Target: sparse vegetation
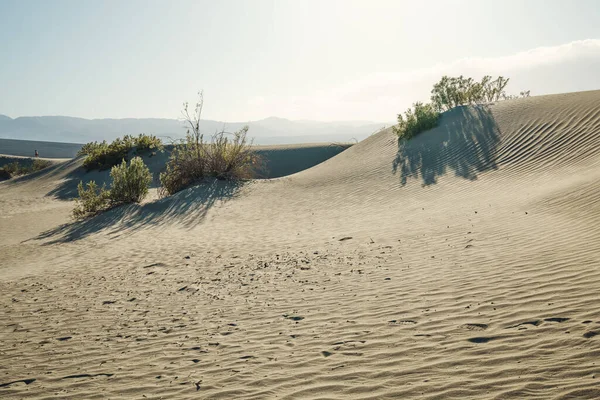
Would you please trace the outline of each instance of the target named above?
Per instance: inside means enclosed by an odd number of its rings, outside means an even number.
[[[124,204],[135,203],[141,202],[148,192],[149,186],[152,179],[151,173],[140,157],[134,157],[128,165],[124,159],[120,165],[112,167],[110,174],[112,180],[112,184],[109,191],[104,184],[100,189],[94,180],[85,185],[81,181],[78,186],[78,193],[79,197],[76,201],[76,205],[73,214],[74,218],[79,219],[95,215],[112,207]]]
[[[147,195],[149,186],[152,180],[152,176],[148,168],[140,157],[135,157],[130,161],[129,165],[123,160],[121,164],[113,167],[110,173],[112,179],[112,183],[110,191],[110,199],[113,204],[139,203]]]
[[[194,114],[190,115],[188,103],[185,103],[183,113],[185,121],[189,127],[186,138],[175,144],[165,171],[160,174],[161,189],[160,194],[164,196],[172,194],[211,177],[223,180],[235,180],[251,178],[261,163],[261,158],[252,150],[252,142],[248,142],[247,138],[248,126],[236,132],[229,133],[222,130],[212,135],[209,142],[204,140],[204,136],[200,131],[200,122],[203,104],[203,94],[199,93],[200,98],[195,107]]]
[[[413,109],[408,109],[403,115],[398,113],[398,125],[392,129],[402,139],[409,139],[420,133],[436,127],[442,113],[458,106],[479,104],[530,96],[530,91],[522,91],[518,96],[506,94],[505,89],[510,79],[500,76],[494,80],[488,75],[484,76],[480,82],[470,78],[466,78],[462,76],[456,77],[443,76],[440,81],[435,84],[431,92],[431,103],[425,104],[418,102],[413,105]]]
[[[5,168],[0,168],[0,181],[11,179],[12,177],[11,173],[7,170],[3,169]]]
[[[393,131],[397,134],[399,138],[406,139],[410,139],[419,133],[436,127],[441,114],[430,104],[425,104],[418,102],[413,105],[414,110],[409,108],[405,113],[403,117],[400,113],[398,116],[398,125],[393,127]]]
[[[89,142],[83,145],[81,149],[77,152],[77,156],[89,155],[99,150],[103,147],[109,146],[108,145],[106,141],[99,143],[95,141],[93,142]]]
[[[79,219],[95,215],[102,211],[107,210],[110,206],[110,191],[108,191],[104,185],[99,189],[95,181],[88,182],[86,186],[80,181],[78,185],[78,195],[79,197],[76,202],[76,205],[73,211],[73,217]]]
[[[36,159],[34,159],[34,160],[31,167],[25,171],[27,171],[26,173],[36,172],[49,167],[52,165],[52,162],[48,160]]]
[[[48,167],[52,165],[52,162],[48,160],[35,159],[30,164],[30,159],[23,159],[23,162],[15,161],[11,163],[4,165],[0,170],[0,179],[4,180],[19,176],[30,174],[39,171]]]
[[[480,104],[521,97],[529,97],[530,91],[521,92],[519,96],[506,95],[505,89],[511,79],[500,76],[493,80],[491,76],[487,75],[479,82],[471,78],[466,78],[462,76],[454,77],[443,76],[440,81],[435,84],[431,92],[431,101],[436,110],[440,112],[446,111],[458,106],[473,104]]]
[[[163,151],[163,146],[162,141],[154,135],[139,134],[138,136],[126,135],[122,138],[118,138],[109,144],[105,141],[101,142],[91,142],[84,145],[77,154],[79,156],[86,155],[83,165],[88,171],[96,169],[101,170],[105,170],[118,164],[124,160],[128,162],[128,158],[132,152],[137,155],[157,151]]]

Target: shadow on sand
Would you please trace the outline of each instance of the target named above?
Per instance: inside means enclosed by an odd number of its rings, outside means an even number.
[[[500,133],[489,107],[481,105],[479,106],[462,106],[446,112],[442,116],[438,127],[423,133],[408,141],[399,140],[398,151],[393,162],[393,173],[400,173],[400,179],[402,186],[406,184],[409,178],[422,179],[423,186],[436,184],[438,177],[446,174],[449,170],[453,170],[455,175],[470,180],[476,180],[478,173],[497,168],[496,161],[496,154],[500,138]]]
[[[64,224],[50,230],[43,232],[31,240],[48,240],[44,245],[76,241],[107,228],[111,228],[110,235],[125,233],[130,233],[153,226],[160,226],[166,223],[174,223],[186,228],[192,228],[202,222],[210,208],[220,201],[226,201],[236,197],[243,186],[244,182],[230,182],[214,180],[201,185],[184,190],[172,196],[142,205],[135,204],[117,207],[87,220],[80,221]]]

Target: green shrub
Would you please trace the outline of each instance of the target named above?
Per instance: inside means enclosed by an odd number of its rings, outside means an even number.
[[[9,179],[20,174],[21,168],[20,164],[16,161],[13,162],[7,164],[2,167],[3,172],[4,171],[5,176],[9,176]]]
[[[108,169],[122,161],[127,159],[128,154],[131,148],[119,138],[109,144],[104,141],[96,146],[92,146],[87,150],[89,151],[83,163],[83,165],[88,171],[96,169],[100,170],[104,170]]]
[[[1,168],[0,169],[0,181],[7,180],[12,178],[12,174],[7,170],[3,169],[5,168],[3,167]]]
[[[201,182],[206,178],[212,177],[223,180],[234,180],[251,178],[262,163],[262,159],[253,150],[251,141],[247,140],[248,126],[234,133],[228,133],[223,130],[212,135],[210,142],[205,142],[199,128],[203,101],[202,93],[195,109],[193,118],[188,111],[188,103],[184,104],[184,116],[191,129],[187,133],[186,138],[175,145],[166,166],[166,170],[160,174],[161,187],[158,192],[163,196],[170,195],[190,186]]]
[[[95,141],[94,142],[90,142],[83,145],[81,149],[77,152],[77,156],[89,155],[99,150],[104,147],[108,146],[108,144],[104,141],[100,143],[99,143]]]
[[[120,163],[124,160],[127,161],[131,151],[135,149],[135,154],[141,154],[151,151],[163,151],[162,141],[158,137],[151,135],[141,134],[136,137],[130,135],[126,135],[122,138],[118,138],[109,144],[105,141],[101,142],[91,142],[86,144],[79,150],[78,155],[86,155],[83,165],[88,171],[96,169],[101,170],[106,170]]]
[[[136,152],[140,153],[146,151],[163,151],[163,145],[161,139],[160,139],[153,135],[140,134],[138,137],[132,137],[136,148]]]
[[[456,77],[443,76],[434,86],[431,92],[431,104],[425,104],[418,102],[413,105],[414,111],[409,109],[402,115],[398,113],[398,125],[392,129],[400,138],[409,139],[421,132],[431,129],[437,125],[440,117],[440,113],[459,106],[497,101],[501,99],[512,99],[518,97],[529,97],[531,91],[522,91],[519,96],[508,96],[504,90],[510,79],[500,76],[493,81],[491,76],[484,76],[480,83],[471,78],[466,78],[462,76]]]
[[[0,169],[0,179],[4,180],[9,179],[13,177],[25,175],[42,170],[52,165],[52,162],[48,160],[34,159],[32,163],[28,165],[25,165],[30,162],[30,159],[24,159],[22,164],[17,161],[7,164]]]
[[[435,84],[431,92],[431,102],[438,111],[443,112],[462,105],[477,104],[493,102],[503,99],[511,99],[519,96],[506,95],[505,89],[510,79],[500,76],[494,80],[488,75],[484,76],[480,82],[476,81],[471,78],[466,78],[462,76],[454,77],[443,76],[440,81]],[[525,91],[520,94],[520,97],[529,97],[529,91]]]
[[[110,191],[107,191],[104,184],[100,189],[94,181],[87,183],[87,188],[85,188],[83,182],[78,183],[78,193],[79,197],[76,201],[76,205],[73,211],[73,217],[79,219],[94,215],[109,208],[110,206]]]
[[[397,134],[399,138],[405,139],[409,139],[415,136],[419,133],[429,130],[437,126],[441,114],[430,104],[425,104],[418,102],[413,105],[414,110],[409,108],[405,113],[403,118],[402,114],[398,114],[398,125],[393,127],[393,131]]]
[[[160,174],[160,178],[161,186],[158,193],[163,196],[170,195],[201,181],[205,176],[206,159],[205,152],[205,147],[201,137],[194,138],[188,133],[186,140],[175,145],[168,160],[165,171]]]
[[[76,205],[73,214],[74,218],[79,219],[95,215],[112,207],[124,204],[141,202],[148,192],[152,177],[151,173],[140,157],[134,157],[129,164],[123,160],[120,165],[114,166],[111,170],[110,174],[112,181],[110,190],[106,189],[104,184],[100,189],[94,181],[88,182],[87,189],[81,181],[78,186],[78,193],[79,197],[76,201]]]
[[[116,166],[112,167],[110,174],[112,181],[110,193],[110,199],[113,204],[139,203],[147,195],[150,184],[152,180],[152,176],[148,168],[140,157],[134,157],[129,164],[123,160],[121,164]]]
[[[36,159],[35,158],[31,167],[32,171],[32,172],[36,172],[51,166],[52,162],[48,160]]]

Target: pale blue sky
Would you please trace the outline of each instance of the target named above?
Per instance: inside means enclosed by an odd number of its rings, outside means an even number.
[[[16,1],[0,0],[0,113],[15,117],[27,115],[66,115],[92,118],[153,117],[178,118],[182,101],[194,102],[196,90],[205,89],[205,118],[244,122],[274,115],[292,119],[389,121],[419,97],[427,98],[431,81],[443,72],[514,74],[514,92],[528,88],[536,94],[575,90],[599,89],[600,41],[600,33],[600,6],[596,0],[582,1],[519,0],[515,1],[349,1],[225,0],[213,1]]]

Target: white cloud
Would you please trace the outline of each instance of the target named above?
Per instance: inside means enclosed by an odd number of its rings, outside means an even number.
[[[256,115],[276,115],[293,119],[338,120],[358,120],[393,121],[397,113],[409,107],[414,101],[427,100],[431,86],[443,75],[461,75],[471,76],[477,79],[484,75],[502,75],[512,78],[507,91],[517,93],[522,90],[531,89],[533,95],[572,91],[600,89],[600,76],[597,72],[600,65],[600,39],[588,39],[551,47],[541,47],[507,56],[488,58],[479,57],[460,59],[448,64],[438,65],[420,70],[398,73],[374,74],[338,87],[314,93],[309,96],[279,97],[260,97],[249,102],[249,106]]]

